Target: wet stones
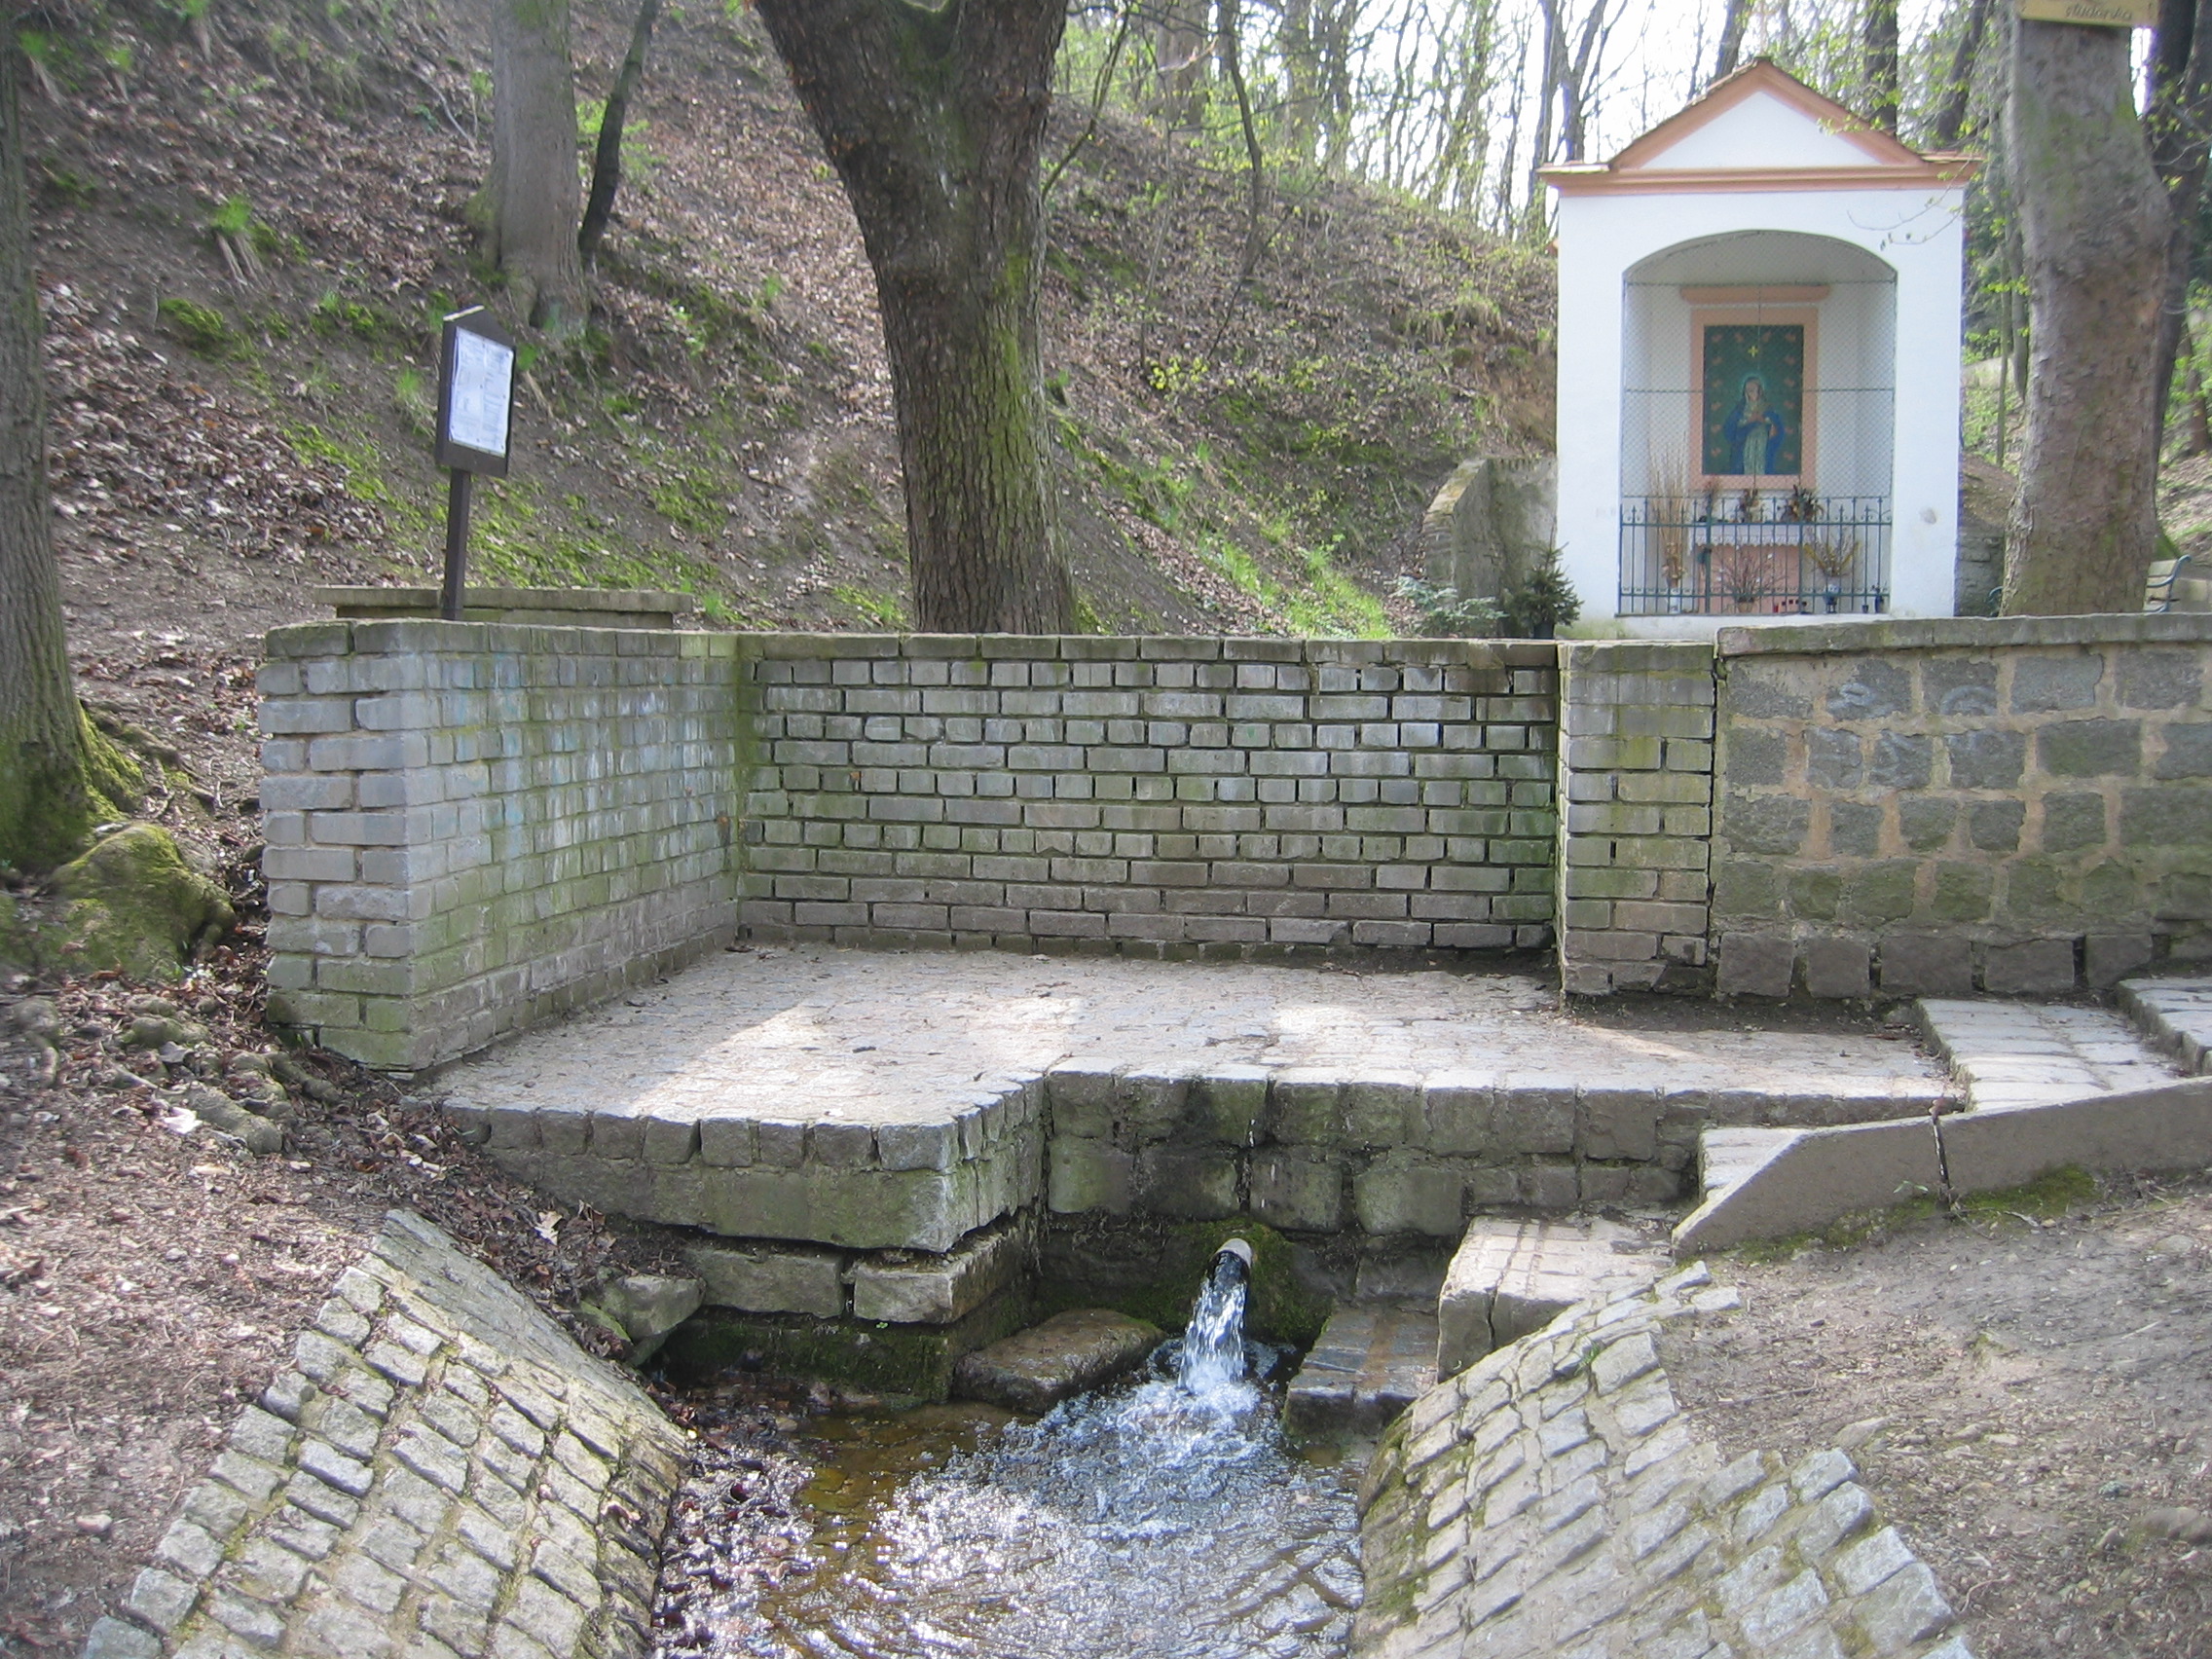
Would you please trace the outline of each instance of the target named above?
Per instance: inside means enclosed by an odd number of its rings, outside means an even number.
[[[1059,1313],[1038,1325],[961,1357],[953,1371],[953,1392],[961,1397],[977,1399],[1024,1412],[1040,1413],[1136,1365],[1161,1342],[1161,1332],[1148,1323],[1109,1309],[1081,1309]]]

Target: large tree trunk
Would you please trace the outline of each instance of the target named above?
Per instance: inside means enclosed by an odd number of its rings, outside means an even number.
[[[1040,375],[1039,281],[1045,242],[1037,159],[1050,104],[1051,68],[1065,24],[1065,0],[948,0],[935,12],[901,0],[759,0],[758,9],[852,203],[875,276],[899,420],[917,625],[929,631],[1063,633],[1073,625],[1073,593],[1060,556]]]
[[[44,870],[73,856],[98,819],[116,814],[135,792],[121,756],[92,734],[74,693],[66,653],[61,591],[51,539],[44,373],[18,101],[20,65],[13,16],[0,12],[0,864]]]
[[[486,255],[507,277],[519,313],[530,324],[563,334],[580,327],[586,316],[587,295],[577,244],[579,202],[576,113],[571,57],[568,0],[492,0],[494,105],[493,159],[488,191]]]
[[[2022,20],[2017,24],[2008,114],[2009,149],[2024,238],[2032,355],[2021,482],[2009,533],[2003,608],[2006,614],[2058,614],[2140,610],[2156,539],[2157,414],[2153,395],[2170,212],[2131,99],[2127,30]]]
[[[609,220],[621,178],[621,150],[629,106],[643,74],[662,0],[643,0],[635,18],[627,53],[609,89],[597,140],[591,183],[577,236],[578,254],[587,266],[593,261]]]

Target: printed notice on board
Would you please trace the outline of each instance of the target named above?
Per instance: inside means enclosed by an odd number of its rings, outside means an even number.
[[[452,443],[491,455],[505,456],[507,449],[515,353],[512,348],[462,327],[455,332],[453,375],[446,435]]]

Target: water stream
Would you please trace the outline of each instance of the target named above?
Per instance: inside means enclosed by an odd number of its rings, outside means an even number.
[[[1183,1340],[1164,1345],[1146,1374],[1025,1422],[991,1408],[954,1405],[900,1414],[835,1414],[810,1425],[831,1454],[791,1497],[787,1551],[772,1574],[733,1572],[717,1608],[662,1652],[767,1659],[844,1655],[872,1659],[1335,1659],[1345,1653],[1360,1585],[1352,1497],[1356,1470],[1299,1458],[1280,1442],[1277,1396],[1262,1380],[1277,1354],[1246,1343],[1241,1328],[1247,1263],[1216,1261]]]

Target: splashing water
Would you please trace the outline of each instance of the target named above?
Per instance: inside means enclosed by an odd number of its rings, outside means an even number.
[[[1250,1246],[1233,1239],[1216,1254],[1195,1307],[1176,1360],[1176,1380],[1191,1395],[1209,1399],[1244,1380],[1248,1370],[1243,1325],[1251,1263]]]
[[[751,1578],[741,1570],[714,1627],[662,1642],[661,1653],[770,1659],[832,1655],[876,1659],[1335,1659],[1346,1652],[1360,1584],[1349,1471],[1299,1460],[1283,1450],[1272,1398],[1254,1379],[1241,1328],[1249,1263],[1217,1257],[1178,1354],[1163,1350],[1146,1380],[1068,1402],[1033,1423],[978,1407],[928,1408],[897,1418],[833,1418],[818,1425],[838,1452],[800,1495],[812,1533],[781,1574]]]

